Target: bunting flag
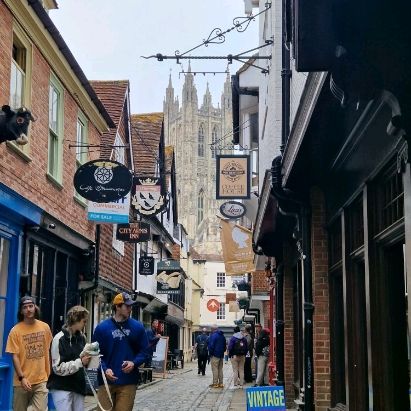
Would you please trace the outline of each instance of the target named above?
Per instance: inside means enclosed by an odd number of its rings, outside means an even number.
[[[221,219],[221,239],[226,275],[238,275],[254,271],[255,270],[253,261],[254,259],[254,254],[252,248],[252,232],[249,230],[241,226]]]

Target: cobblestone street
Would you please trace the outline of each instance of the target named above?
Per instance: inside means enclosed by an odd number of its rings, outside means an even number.
[[[230,363],[224,365],[224,389],[213,389],[208,387],[212,380],[211,366],[207,365],[206,376],[197,375],[197,362],[193,362],[185,364],[185,369],[177,372],[177,373],[146,388],[137,391],[136,400],[134,410],[143,411],[164,411],[173,410],[186,411],[191,410],[202,411],[245,410],[245,395],[243,390],[229,388],[232,386],[232,368]]]

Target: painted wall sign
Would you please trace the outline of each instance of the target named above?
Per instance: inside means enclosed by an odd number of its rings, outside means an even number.
[[[224,203],[220,206],[220,211],[223,216],[230,219],[238,219],[242,217],[245,213],[246,209],[245,205],[239,202],[233,201],[229,201]]]
[[[154,215],[161,211],[164,207],[166,203],[165,194],[163,191],[160,178],[156,177],[135,177],[133,182],[132,199],[132,203],[138,213],[145,216]]]
[[[132,185],[132,175],[129,169],[119,162],[99,159],[85,163],[77,169],[73,179],[73,183],[76,190],[82,197],[90,201],[101,203],[109,203],[120,199],[124,197],[130,192]]]
[[[165,260],[157,262],[157,273],[156,277],[157,283],[157,293],[162,294],[178,294],[180,293],[181,269],[179,261],[173,260]]]
[[[216,199],[246,199],[250,198],[250,155],[216,155]]]
[[[125,242],[136,243],[150,240],[150,224],[142,222],[138,222],[136,223],[124,224],[120,224],[117,226],[116,235],[117,240],[120,240]]]
[[[154,257],[150,256],[143,256],[139,258],[139,274],[142,275],[153,275],[154,273],[154,265],[155,267]]]
[[[214,299],[210,299],[207,303],[207,309],[211,312],[217,312],[220,307],[220,302],[218,300]]]
[[[120,223],[124,224],[129,222],[130,206],[130,194],[128,194],[122,198],[115,201],[106,203],[102,203],[91,201],[88,202],[87,211],[88,215],[87,216],[89,221],[93,221],[101,223],[108,223],[115,224]]]
[[[267,386],[265,387],[251,387],[246,389],[247,411],[286,411],[286,405],[285,398],[284,387],[280,386]]]

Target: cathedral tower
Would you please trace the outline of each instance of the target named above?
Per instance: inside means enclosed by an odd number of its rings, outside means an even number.
[[[166,145],[173,145],[175,149],[176,163],[177,196],[179,213],[179,219],[187,231],[192,244],[200,254],[221,254],[221,249],[219,227],[219,222],[216,216],[221,201],[215,201],[216,164],[215,159],[217,152],[211,143],[217,142],[225,135],[229,134],[224,143],[231,143],[232,120],[231,85],[229,76],[226,78],[221,98],[221,107],[214,107],[208,85],[202,100],[202,106],[198,106],[197,90],[194,81],[194,77],[189,64],[182,91],[182,104],[180,108],[178,100],[174,95],[174,89],[170,78],[164,101],[164,128]]]

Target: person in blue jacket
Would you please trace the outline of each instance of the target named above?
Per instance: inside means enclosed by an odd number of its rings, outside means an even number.
[[[98,393],[98,399],[102,407],[116,411],[132,411],[133,407],[139,373],[137,368],[147,360],[148,339],[143,324],[140,322],[130,318],[131,311],[131,307],[134,303],[129,294],[123,292],[115,296],[112,304],[113,316],[97,325],[92,340],[98,342],[100,347],[101,361],[101,368],[106,376],[112,401],[112,405],[105,386],[100,371],[98,377],[99,388]]]
[[[162,335],[158,333],[159,321],[156,319],[154,319],[151,324],[151,328],[146,330],[148,341],[147,359],[145,363],[146,368],[147,367],[151,367],[152,365],[152,358],[153,354],[156,349],[156,346],[158,342]]]
[[[223,362],[224,354],[226,350],[226,340],[222,331],[218,329],[218,325],[211,325],[211,334],[208,340],[208,348],[211,366],[213,377],[213,381],[210,387],[215,388],[224,388],[223,381]]]

